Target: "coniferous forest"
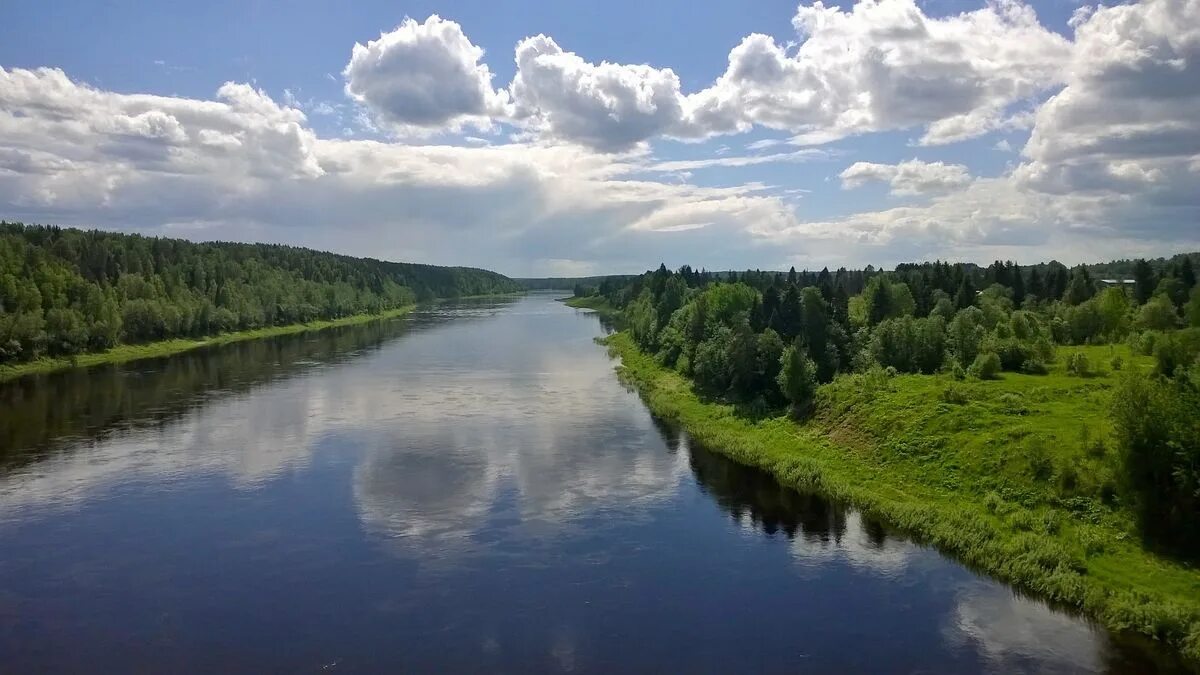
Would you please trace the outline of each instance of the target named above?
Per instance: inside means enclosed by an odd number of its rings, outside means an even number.
[[[480,269],[391,262],[345,256],[284,245],[214,242],[208,243],[107,232],[0,222],[0,363],[12,363],[105,350],[119,344],[143,343],[181,337],[195,337],[381,312],[432,299],[516,292],[522,289],[506,276]]]

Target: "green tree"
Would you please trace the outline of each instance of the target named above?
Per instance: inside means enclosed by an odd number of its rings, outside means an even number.
[[[1153,542],[1190,553],[1200,552],[1200,394],[1196,386],[1200,378],[1179,377],[1173,381],[1130,373],[1124,376],[1113,396],[1112,416],[1126,492],[1133,498],[1143,534]]]
[[[799,416],[805,414],[811,407],[817,389],[816,366],[805,352],[802,344],[798,341],[785,349],[781,359],[781,366],[777,381],[780,390],[786,400],[790,403],[793,414]]]
[[[1174,306],[1166,294],[1154,296],[1139,309],[1136,322],[1139,328],[1147,330],[1164,330],[1176,327],[1178,323],[1178,319]]]
[[[1138,304],[1144,304],[1151,298],[1157,285],[1157,279],[1154,271],[1150,264],[1144,259],[1139,259],[1135,262],[1134,273],[1134,298]]]
[[[1115,287],[1110,287],[1099,293],[1096,298],[1096,302],[1102,325],[1101,332],[1111,339],[1120,339],[1128,330],[1130,319],[1130,304],[1127,296],[1123,289]]]
[[[1185,308],[1185,317],[1188,325],[1192,327],[1200,327],[1200,286],[1196,286],[1192,290],[1189,301]]]
[[[955,296],[955,304],[959,310],[975,305],[977,296],[975,286],[969,273],[964,275]]]
[[[1069,305],[1078,305],[1088,300],[1094,296],[1096,291],[1095,286],[1088,271],[1082,264],[1073,269],[1071,275],[1067,290],[1063,298]]]

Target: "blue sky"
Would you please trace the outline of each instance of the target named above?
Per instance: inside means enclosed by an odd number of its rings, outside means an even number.
[[[6,2],[0,9],[0,115],[0,213],[0,217],[140,231],[193,238],[265,239],[387,258],[485,266],[516,275],[634,271],[665,262],[720,267],[890,264],[909,259],[1073,259],[1171,252],[1196,245],[1200,128],[1182,104],[1197,100],[1197,0],[1156,0],[1095,10],[1068,2],[1017,3],[879,1],[862,4],[619,2],[531,3],[437,2],[287,3]],[[1128,104],[1091,120],[1080,114],[1116,90]],[[1166,77],[1182,98],[1136,84]],[[70,147],[53,148],[66,131],[81,131]],[[1143,128],[1139,148],[1126,142],[1133,127]],[[1163,151],[1162,138],[1183,138]],[[678,171],[663,163],[693,161]]]

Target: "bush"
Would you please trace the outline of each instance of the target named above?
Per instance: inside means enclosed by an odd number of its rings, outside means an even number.
[[[1036,358],[1035,348],[1031,342],[1025,342],[1015,338],[993,339],[988,341],[988,351],[995,352],[1000,359],[1002,369],[1008,371],[1018,371],[1026,361]]]
[[[1078,471],[1073,464],[1065,463],[1059,469],[1057,476],[1057,486],[1059,494],[1064,497],[1073,495],[1078,487],[1079,479]]]
[[[1005,393],[999,399],[999,403],[1002,411],[1007,414],[1014,415],[1023,415],[1028,413],[1028,409],[1020,395],[1013,393]]]
[[[1070,374],[1082,377],[1087,377],[1092,374],[1090,364],[1085,354],[1081,352],[1074,352],[1068,358],[1066,364],[1066,372]]]
[[[1039,337],[1033,344],[1034,351],[1038,359],[1045,363],[1052,363],[1055,359],[1055,347],[1049,340],[1044,337]]]
[[[1114,356],[1110,362],[1110,366],[1113,371],[1122,371],[1124,364],[1124,360],[1119,356]]]
[[[1173,381],[1162,377],[1147,377],[1128,372],[1122,379],[1113,397],[1112,414],[1124,488],[1133,499],[1142,533],[1149,541],[1190,554],[1200,553],[1200,390],[1190,377],[1180,377]]]
[[[950,374],[952,378],[958,381],[966,380],[967,373],[963,366],[956,361],[955,360],[950,369]]]
[[[966,404],[969,400],[969,396],[965,387],[957,383],[950,383],[942,391],[941,397],[944,402],[957,405],[961,405]]]
[[[1025,361],[1021,367],[1021,371],[1027,374],[1040,375],[1044,375],[1048,374],[1049,370],[1045,363],[1038,359],[1034,358]]]
[[[1200,329],[1190,328],[1164,334],[1157,340],[1154,349],[1156,364],[1155,370],[1158,374],[1170,377],[1174,376],[1179,368],[1185,369],[1195,364],[1200,356]]]
[[[979,355],[975,360],[970,369],[971,374],[982,380],[997,379],[1001,368],[1001,363],[999,357],[994,353],[988,352]]]
[[[1053,464],[1048,451],[1046,448],[1044,439],[1039,437],[1035,437],[1028,446],[1027,453],[1027,461],[1031,476],[1038,481],[1044,481],[1050,478],[1053,473]]]
[[[1158,331],[1148,331],[1134,334],[1130,341],[1130,346],[1136,354],[1147,356],[1153,355],[1156,344],[1163,334]]]
[[[1041,528],[1046,534],[1051,535],[1057,534],[1060,529],[1060,520],[1058,514],[1051,511],[1049,511],[1042,514],[1041,521]]]
[[[1172,328],[1178,325],[1178,319],[1175,308],[1170,299],[1165,295],[1156,295],[1139,309],[1137,319],[1137,324],[1140,328],[1152,330],[1164,330]]]

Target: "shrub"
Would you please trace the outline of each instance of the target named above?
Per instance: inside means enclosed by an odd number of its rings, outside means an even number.
[[[1179,323],[1175,308],[1170,299],[1165,295],[1156,295],[1139,309],[1137,319],[1137,325],[1143,329],[1162,330],[1173,328]]]
[[[965,387],[957,383],[951,383],[943,389],[941,396],[944,402],[957,405],[961,405],[966,404],[969,400],[969,396]]]
[[[1170,377],[1175,375],[1177,370],[1181,368],[1186,368],[1196,363],[1200,353],[1200,329],[1191,328],[1164,334],[1156,342],[1154,349],[1154,354],[1156,362],[1155,370],[1158,374]]]
[[[999,357],[994,353],[988,352],[979,355],[975,360],[970,369],[971,374],[980,379],[984,380],[997,379],[999,373],[1001,369],[1001,363]]]
[[[1028,409],[1024,403],[1023,399],[1020,395],[1013,393],[1004,393],[999,399],[1000,407],[1005,414],[1022,415],[1028,413]]]
[[[1200,552],[1200,390],[1190,377],[1181,377],[1173,381],[1160,377],[1147,377],[1128,372],[1122,379],[1113,397],[1112,410],[1116,441],[1125,490],[1133,499],[1143,535],[1153,542],[1192,554]]]
[[[1073,464],[1065,463],[1059,469],[1057,476],[1057,485],[1058,491],[1061,496],[1069,496],[1074,495],[1078,487],[1079,479],[1079,475],[1078,471]]]
[[[1135,334],[1130,341],[1130,345],[1134,352],[1141,355],[1148,356],[1153,355],[1158,339],[1162,337],[1162,332],[1146,330]]]
[[[1113,371],[1121,371],[1124,365],[1124,359],[1120,356],[1114,356],[1110,362],[1110,366]]]
[[[1094,438],[1085,425],[1081,433],[1081,447],[1088,456],[1095,458],[1101,458],[1106,455],[1107,449],[1103,438],[1097,435]]]
[[[958,381],[966,380],[967,373],[962,365],[955,361],[949,370],[952,378]]]
[[[1074,352],[1068,358],[1066,364],[1066,372],[1070,374],[1082,377],[1087,377],[1092,374],[1089,361],[1083,352]]]
[[[1044,337],[1039,337],[1033,344],[1034,351],[1038,359],[1045,363],[1052,363],[1055,359],[1055,348],[1052,342]]]
[[[1049,511],[1042,514],[1041,521],[1041,527],[1044,532],[1049,535],[1053,535],[1058,533],[1060,529],[1060,520],[1058,514],[1051,511]]]
[[[1036,481],[1044,481],[1051,477],[1053,470],[1053,466],[1048,452],[1046,448],[1044,439],[1037,437],[1029,444],[1027,451],[1027,458],[1030,474]]]
[[[1048,374],[1049,370],[1045,363],[1038,359],[1034,358],[1025,361],[1021,367],[1021,371],[1027,374],[1040,375],[1044,375]]]

